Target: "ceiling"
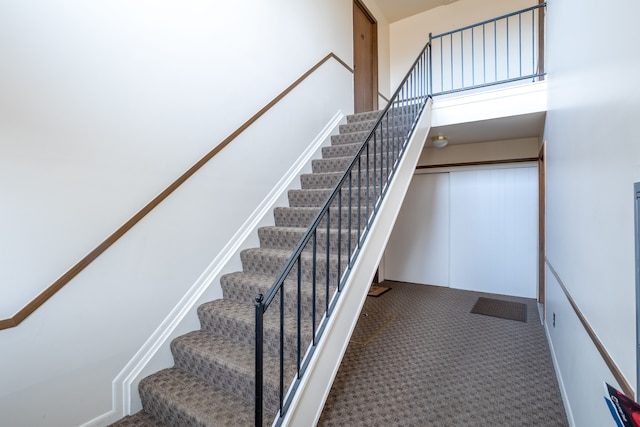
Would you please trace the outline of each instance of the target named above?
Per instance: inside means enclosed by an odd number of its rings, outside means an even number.
[[[545,119],[545,112],[538,112],[533,113],[487,120],[436,127],[431,128],[428,140],[435,136],[442,135],[447,137],[450,145],[503,140],[524,138],[531,137],[538,137],[543,134]]]
[[[451,3],[458,0],[376,0],[376,4],[378,5],[389,22],[394,22],[434,8],[443,5]]]

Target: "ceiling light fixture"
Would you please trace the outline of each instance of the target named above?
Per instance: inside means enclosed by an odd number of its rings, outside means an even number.
[[[440,135],[439,136],[433,137],[432,138],[432,145],[437,148],[442,148],[449,144],[447,137]]]

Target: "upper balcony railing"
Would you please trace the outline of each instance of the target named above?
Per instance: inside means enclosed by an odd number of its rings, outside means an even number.
[[[429,34],[431,78],[430,83],[430,95],[435,96],[528,79],[534,81],[544,76],[543,45],[545,3],[462,28],[436,35]]]

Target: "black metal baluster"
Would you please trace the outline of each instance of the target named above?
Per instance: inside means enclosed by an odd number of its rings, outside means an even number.
[[[263,294],[257,294],[255,300],[255,313],[256,317],[255,328],[255,408],[255,425],[262,427],[263,421],[263,348],[263,316],[264,312],[263,303]]]
[[[284,297],[284,286],[280,286],[280,331],[279,354],[279,371],[279,407],[281,414],[283,409],[284,397],[284,306],[285,302]]]
[[[301,361],[301,302],[301,286],[302,264],[302,258],[299,256],[297,266],[297,338],[296,336],[297,342],[296,341],[297,349],[297,375],[300,379]]]
[[[317,229],[313,229],[312,250],[312,320],[313,336],[312,343],[314,346],[317,344],[316,337],[316,299],[317,295],[316,284],[317,260],[316,261],[317,251]]]
[[[352,204],[353,200],[352,193],[352,172],[350,169],[349,174],[349,188],[348,195],[349,203],[348,207],[347,230],[348,235],[347,236],[348,241],[347,242],[347,247],[348,255],[347,253],[348,261],[348,267],[351,268],[352,246]]]
[[[509,19],[508,17],[505,19],[506,23],[506,54],[507,74],[507,79],[511,78],[510,77],[510,65],[509,52],[510,54],[509,45],[509,37],[510,39],[509,30]]]
[[[475,86],[475,44],[474,31],[474,27],[472,27],[471,30],[471,35],[472,39],[471,43],[472,63],[471,61],[472,75],[472,87]]]
[[[519,46],[519,77],[522,77],[522,22],[521,15],[518,15],[518,26]]]
[[[325,301],[326,299],[326,304],[327,318],[330,315],[329,310],[330,286],[330,276],[329,272],[330,264],[330,215],[327,215],[326,228],[326,250],[325,248],[326,253],[325,262],[326,262],[325,273],[326,277],[325,278],[326,296]]]
[[[337,254],[338,258],[337,265],[337,286],[338,292],[341,292],[341,233],[342,201],[342,188],[340,188],[338,192],[338,215],[337,234],[338,232],[337,239]]]

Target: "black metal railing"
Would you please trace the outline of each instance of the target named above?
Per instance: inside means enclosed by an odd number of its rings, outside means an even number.
[[[543,51],[540,45],[543,39],[539,37],[543,27],[543,22],[546,3],[538,5],[459,29],[436,35],[428,34],[431,45],[430,64],[432,68],[430,84],[430,94],[434,96],[527,79],[536,80],[545,74],[542,68],[543,61],[540,55]]]
[[[256,295],[256,345],[256,380],[255,417],[257,426],[263,426],[263,410],[269,413],[279,413],[279,421],[284,416],[304,372],[363,244],[419,117],[428,100],[428,46],[425,46],[350,164],[295,249],[292,255],[267,295]],[[266,402],[264,395],[264,357],[277,359],[278,383],[277,402]]]
[[[546,3],[438,36],[429,35],[429,41],[423,49],[357,152],[298,244],[267,295],[257,294],[255,303],[255,426],[262,426],[264,413],[277,415],[276,425],[282,422],[355,262],[420,116],[430,96],[445,94],[524,79],[535,79],[545,74],[536,64],[536,20],[542,17]],[[530,14],[532,38],[525,40],[523,22]],[[266,386],[264,380],[265,374],[277,377],[277,384]],[[523,60],[525,44],[530,51],[531,64]],[[518,55],[511,53],[515,37]],[[487,55],[487,45],[492,46],[493,56]],[[451,56],[446,68],[445,49]],[[464,48],[468,37],[471,47]],[[489,58],[493,60],[493,67],[488,67]],[[490,38],[487,26],[493,28]],[[475,49],[481,45],[482,55]],[[434,79],[440,82],[434,89]],[[481,32],[482,38],[477,38],[475,34]],[[448,36],[450,44],[443,42]],[[531,73],[522,71],[530,67]],[[518,32],[511,31],[515,25]],[[453,46],[459,42],[459,49]]]

